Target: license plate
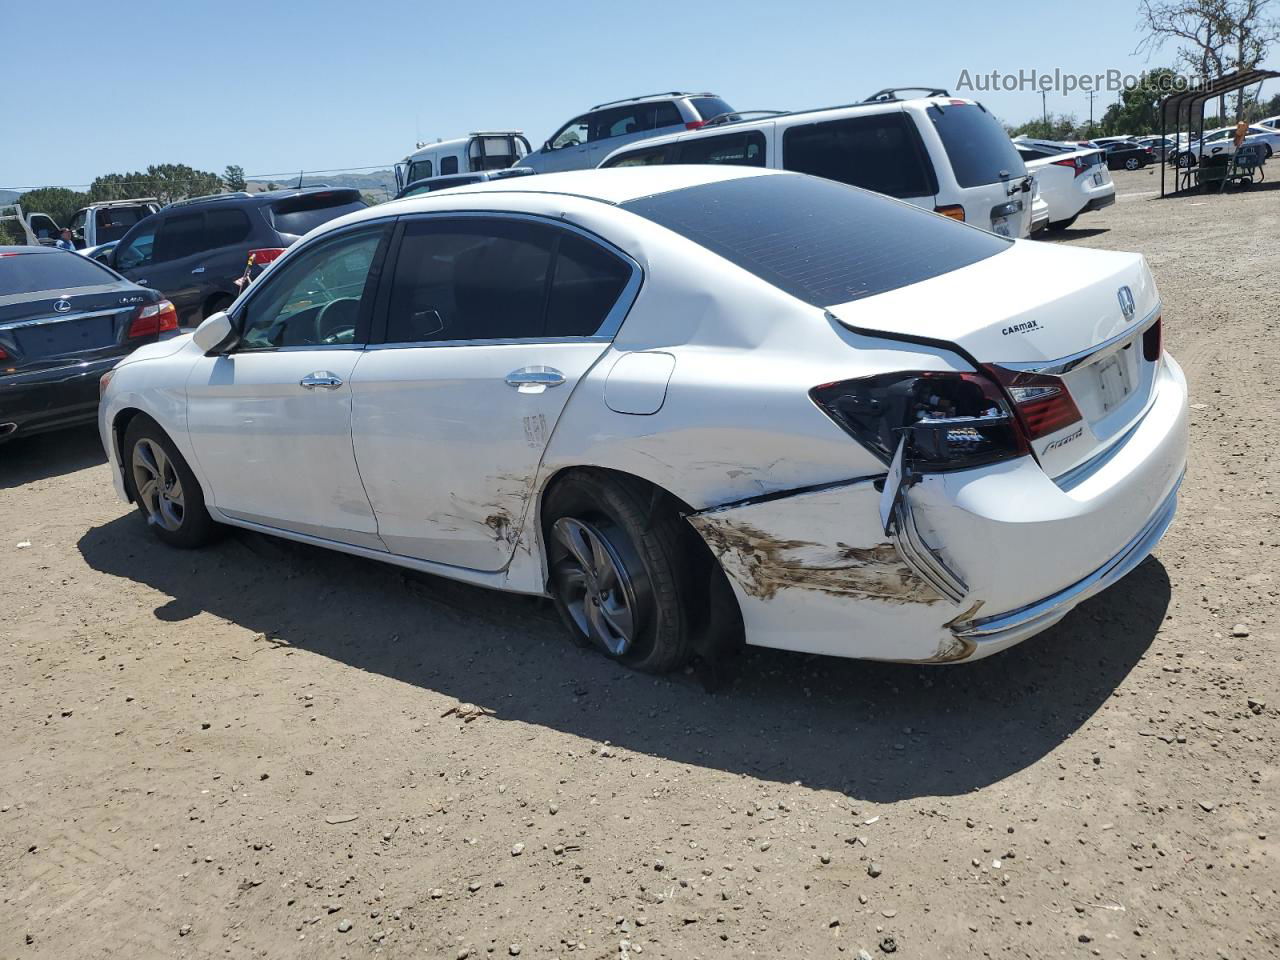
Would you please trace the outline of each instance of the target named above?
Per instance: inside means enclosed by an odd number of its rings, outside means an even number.
[[[1095,185],[1102,185],[1104,181],[1102,172],[1098,172],[1093,175],[1093,181]]]
[[[999,217],[992,220],[992,231],[997,234],[1006,237],[1012,237],[1012,230],[1009,217]]]
[[[1096,364],[1095,369],[1104,412],[1108,412],[1122,404],[1131,391],[1128,368],[1120,354],[1116,354]]]
[[[43,323],[19,328],[13,332],[18,347],[28,359],[62,355],[99,348],[115,343],[115,329],[113,316],[106,315],[86,318],[74,321]]]

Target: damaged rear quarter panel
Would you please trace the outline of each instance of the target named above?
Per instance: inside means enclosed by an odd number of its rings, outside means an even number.
[[[692,514],[687,518],[720,561],[739,599],[749,644],[845,656],[899,660],[950,660],[954,641],[945,625],[958,610],[909,569],[879,525],[878,493],[871,478],[788,495],[780,495],[717,507]]]

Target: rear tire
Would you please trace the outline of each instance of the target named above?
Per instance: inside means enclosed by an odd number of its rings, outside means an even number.
[[[1142,164],[1137,158],[1130,157],[1124,163],[1125,169],[1132,171],[1139,170]]]
[[[208,513],[199,483],[172,441],[155,421],[144,415],[137,415],[129,424],[124,436],[122,462],[126,488],[154,535],[164,543],[181,548],[196,548],[214,540],[220,532],[219,526]]]
[[[1067,229],[1074,224],[1079,214],[1064,220],[1048,223],[1048,229],[1052,231],[1062,231]]]
[[[668,496],[636,480],[594,472],[581,472],[565,478],[549,492],[543,510],[543,530],[551,574],[549,586],[555,605],[575,644],[595,648],[622,664],[647,673],[664,673],[685,665],[692,655],[696,621],[691,604],[694,592],[692,535]]]

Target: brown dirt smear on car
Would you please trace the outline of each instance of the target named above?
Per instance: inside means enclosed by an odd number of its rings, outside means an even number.
[[[943,599],[905,565],[891,543],[881,543],[859,548],[839,542],[833,547],[800,540],[780,539],[746,522],[730,518],[726,513],[703,513],[688,517],[730,574],[750,596],[770,600],[782,588],[808,589],[839,597],[875,599],[895,603],[934,603]]]

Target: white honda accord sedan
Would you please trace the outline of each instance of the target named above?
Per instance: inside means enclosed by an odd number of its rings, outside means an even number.
[[[733,642],[844,656],[918,662],[975,660],[1042,631],[1145,559],[1171,522],[1187,455],[1187,388],[1179,366],[1162,350],[1160,297],[1142,256],[1009,240],[891,199],[811,176],[741,168],[676,166],[575,172],[493,182],[385,204],[328,223],[298,242],[231,306],[189,335],[141,348],[104,377],[99,425],[117,488],[166,544],[196,547],[230,524],[498,589],[553,597],[574,639],[640,670],[664,671]]]

